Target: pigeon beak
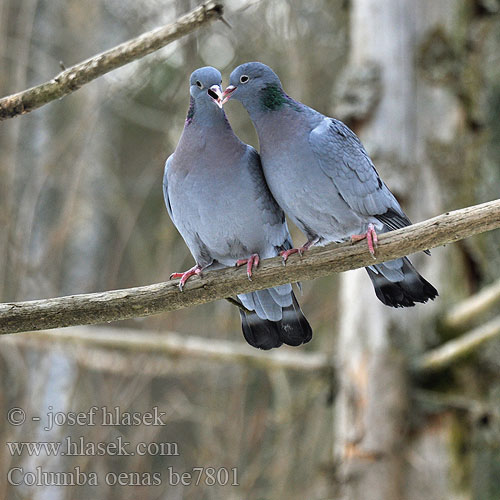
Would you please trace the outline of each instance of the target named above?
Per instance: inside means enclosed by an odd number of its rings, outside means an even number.
[[[223,105],[231,98],[231,94],[238,88],[235,86],[229,85],[224,91],[222,95],[223,99],[222,101],[222,105]]]
[[[221,109],[223,104],[222,100],[223,96],[222,92],[221,87],[217,85],[213,85],[213,86],[209,88],[207,92],[208,94],[217,105]]]

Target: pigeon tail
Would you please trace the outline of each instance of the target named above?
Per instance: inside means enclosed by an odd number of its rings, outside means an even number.
[[[408,259],[404,257],[400,272],[403,276],[403,279],[392,280],[387,276],[388,272],[384,268],[384,264],[374,266],[366,269],[375,289],[375,292],[379,300],[386,305],[392,307],[412,307],[417,303],[426,303],[429,299],[433,300],[438,294],[437,290],[417,272]]]
[[[275,321],[260,318],[256,311],[248,312],[240,309],[243,334],[247,342],[254,347],[266,350],[277,347],[280,347],[283,343],[292,346],[297,346],[309,342],[312,337],[312,330],[307,320],[303,314],[293,292],[290,292],[292,301],[291,305],[282,308],[282,319]],[[267,290],[263,290],[255,293],[267,292]]]

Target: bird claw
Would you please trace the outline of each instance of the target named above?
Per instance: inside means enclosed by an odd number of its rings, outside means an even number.
[[[236,261],[235,266],[238,267],[245,264],[247,265],[247,276],[250,282],[251,280],[252,282],[252,272],[253,268],[257,268],[259,264],[260,260],[259,255],[257,254],[253,254],[247,259],[240,259]]]
[[[172,279],[181,278],[179,283],[178,286],[181,292],[183,291],[184,286],[187,281],[191,276],[196,275],[201,276],[202,272],[202,270],[201,266],[197,265],[190,269],[185,272],[179,272],[173,273],[171,274],[169,279]]]
[[[297,253],[298,253],[301,258],[303,254],[303,250],[300,248],[293,248],[291,249],[280,252],[280,256],[282,257],[282,262],[283,266],[286,266],[286,263],[290,255]]]
[[[308,250],[313,243],[314,245],[314,241],[307,241],[302,247],[289,249],[290,250],[281,251],[279,255],[282,257],[282,262],[283,266],[286,266],[286,263],[290,255],[297,253],[301,259],[304,253],[304,252]]]
[[[368,226],[366,233],[359,235],[351,235],[351,243],[353,243],[366,239],[369,251],[373,258],[376,259],[376,249],[378,245],[378,236],[374,227],[374,226],[371,222]]]

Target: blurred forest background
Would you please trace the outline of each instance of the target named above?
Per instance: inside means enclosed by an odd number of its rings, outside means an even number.
[[[450,307],[500,278],[500,235],[498,230],[414,258],[415,265],[441,292],[436,302],[410,310],[391,310],[379,304],[364,270],[304,283],[300,303],[314,330],[313,341],[294,352],[324,352],[336,369],[316,372],[176,356],[150,348],[94,347],[90,341],[63,341],[34,334],[13,335],[0,340],[0,415],[17,406],[27,410],[27,423],[14,427],[0,416],[0,499],[239,499],[500,500],[500,342],[493,341],[446,370],[414,377],[407,368],[412,359],[475,325],[464,324],[452,330],[441,321]],[[413,221],[500,197],[500,2],[496,0],[328,0],[233,0],[225,4],[225,16],[233,29],[218,21],[140,60],[96,80],[75,93],[31,113],[0,123],[0,301],[7,302],[128,287],[168,280],[169,274],[193,266],[191,255],[166,214],[161,187],[164,162],[179,140],[188,106],[188,77],[195,68],[209,64],[221,70],[225,86],[232,68],[245,61],[260,60],[279,73],[287,93],[326,114],[345,120],[361,137],[381,174]],[[0,7],[0,96],[8,95],[52,78],[64,63],[67,67],[143,32],[173,20],[200,3],[195,0],[2,0]],[[122,335],[178,334],[243,344],[238,312],[229,303],[223,301],[112,325]],[[14,457],[3,442],[24,440],[55,441],[83,435],[87,441],[176,442],[181,456]],[[29,417],[46,414],[50,405],[54,411],[86,411],[93,405],[145,413],[155,406],[166,413],[166,427],[57,427],[47,432]],[[54,471],[97,471],[100,486],[52,487],[11,486],[5,479],[12,466],[31,472],[38,466]],[[168,466],[179,472],[206,467],[237,469],[239,486],[168,485]],[[154,486],[107,486],[102,478],[108,472],[162,472],[162,484]],[[241,139],[259,148],[251,122],[239,103],[225,105],[229,120]],[[474,320],[478,326],[496,313],[490,310]],[[107,326],[86,329],[105,336]],[[303,243],[303,236],[294,230],[294,242]]]

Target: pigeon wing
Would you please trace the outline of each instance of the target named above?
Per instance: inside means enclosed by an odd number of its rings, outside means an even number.
[[[381,179],[366,151],[357,137],[346,125],[339,121],[331,118],[324,118],[321,123],[312,130],[309,136],[309,142],[316,158],[323,172],[332,180],[340,195],[351,209],[361,215],[377,217],[392,230],[412,224],[402,210],[397,200]]]
[[[168,170],[173,160],[174,154],[172,154],[167,158],[164,169],[163,184],[163,193],[164,199],[168,214],[172,220],[173,221],[172,209],[171,206],[168,193]]]

